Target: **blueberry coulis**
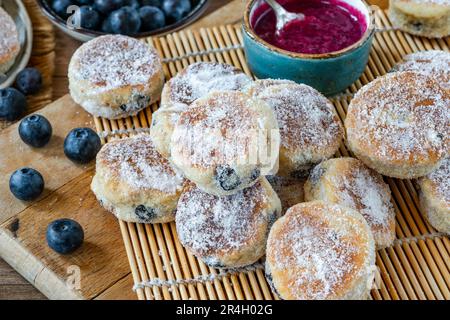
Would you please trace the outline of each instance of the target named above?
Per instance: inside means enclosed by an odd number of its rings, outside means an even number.
[[[314,54],[320,54],[338,51],[350,46],[360,40],[368,27],[363,13],[349,4],[340,0],[304,0],[300,1],[290,0],[279,0],[278,2],[287,10],[291,12],[302,13],[306,16],[304,20],[295,20],[287,24],[277,36],[276,31],[276,18],[272,9],[265,3],[256,8],[251,21],[252,27],[257,35],[267,42],[281,49],[297,53]]]

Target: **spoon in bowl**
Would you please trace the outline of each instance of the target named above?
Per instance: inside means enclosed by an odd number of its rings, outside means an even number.
[[[301,13],[293,13],[286,10],[275,0],[265,0],[266,3],[274,10],[276,17],[276,35],[279,35],[281,30],[289,23],[292,21],[297,20],[303,20],[305,19],[305,15]]]

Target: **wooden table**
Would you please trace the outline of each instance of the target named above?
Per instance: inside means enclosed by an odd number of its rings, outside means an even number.
[[[68,93],[67,69],[70,58],[76,49],[80,46],[80,42],[73,39],[56,29],[56,51],[55,72],[53,80],[54,90],[54,101]],[[45,297],[0,258],[0,299],[45,299]],[[216,25],[218,20],[222,24],[233,23],[237,22],[241,19],[245,0],[210,0],[209,6],[201,18],[188,28],[195,28],[206,27]],[[371,3],[376,4],[383,8],[387,6],[388,0],[370,0]]]

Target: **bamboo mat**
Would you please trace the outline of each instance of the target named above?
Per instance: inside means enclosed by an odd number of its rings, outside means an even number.
[[[41,71],[43,78],[43,87],[39,93],[27,97],[28,103],[27,114],[37,111],[52,102],[52,77],[54,72],[55,62],[55,36],[53,28],[50,22],[43,16],[37,3],[35,0],[23,0],[33,26],[33,47],[29,63],[29,65],[37,68]],[[5,128],[13,123],[4,120],[0,120],[0,130]]]
[[[222,271],[208,267],[190,254],[182,247],[178,239],[174,223],[149,225],[120,222],[120,227],[127,252],[138,298],[144,299],[276,299],[265,280],[263,267],[261,263],[242,269],[231,271]],[[376,260],[380,276],[376,289],[372,290],[372,298],[376,300],[421,299],[450,299],[450,242],[447,237],[435,231],[422,217],[417,192],[412,182],[407,180],[385,179],[392,191],[397,223],[396,230],[397,239],[392,247],[378,251]],[[168,79],[190,64],[199,61],[215,61],[233,64],[251,75],[244,56],[240,26],[236,25],[229,25],[195,31],[184,31],[160,38],[148,39],[148,43],[154,46],[165,59],[164,70]],[[375,35],[373,47],[365,74],[343,94],[332,99],[340,117],[344,120],[347,108],[352,95],[363,85],[384,74],[404,55],[419,50],[440,49],[449,51],[449,39],[429,40],[411,36],[393,29],[384,12],[378,11],[375,19],[379,29]],[[151,121],[152,114],[159,106],[152,105],[137,116],[115,121],[95,118],[96,127],[104,142],[138,132],[147,131]],[[348,152],[342,144],[338,156],[347,156]]]

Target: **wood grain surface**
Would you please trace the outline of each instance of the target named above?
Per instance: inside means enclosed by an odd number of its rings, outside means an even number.
[[[80,44],[60,31],[56,29],[56,52],[55,71],[53,79],[54,89],[53,87],[54,101],[68,93],[67,70],[68,64],[73,53]],[[4,261],[0,259],[0,299],[45,299],[45,296],[37,290]],[[189,27],[197,28],[214,25],[218,23],[223,24],[237,22],[242,14],[242,9],[244,4],[244,0],[211,0],[209,7],[201,19]],[[99,299],[136,299],[136,295],[130,290],[133,280],[127,266],[120,266],[121,271],[120,275],[112,286],[94,298]],[[21,217],[25,222],[33,217],[29,214],[34,208],[27,208],[21,213]],[[374,0],[370,2],[378,5],[383,8],[387,6],[387,0]],[[51,253],[46,251],[46,248],[35,247],[37,253],[41,250],[49,255],[46,259],[51,259]],[[33,233],[35,230],[20,230],[19,235],[23,232]],[[80,260],[84,263],[90,259],[88,255]],[[0,219],[0,221],[4,221],[7,217],[7,213],[2,213],[4,219]],[[107,214],[106,218],[110,223],[114,223],[112,218],[111,220]],[[62,265],[60,272],[64,272],[64,268]],[[59,208],[63,213],[66,208]],[[89,287],[86,288],[88,295],[89,293]],[[121,237],[118,230],[117,236]],[[118,296],[118,292],[123,293]],[[116,244],[120,246],[121,242]]]
[[[13,125],[2,131],[0,141],[0,176],[5,182],[13,170],[26,165],[37,169],[43,176],[46,183],[46,190],[37,200],[30,202],[22,202],[15,199],[7,189],[9,184],[0,184],[0,202],[3,209],[0,213],[0,251],[6,262],[21,274],[45,295],[57,299],[88,299],[103,298],[120,293],[121,298],[131,298],[135,296],[131,289],[129,278],[130,270],[117,219],[112,215],[101,208],[90,190],[90,185],[94,171],[94,162],[87,165],[76,165],[64,156],[62,146],[64,138],[70,129],[76,127],[93,127],[92,117],[81,109],[67,94],[39,112],[53,124],[53,135],[51,141],[45,148],[39,149],[30,148],[20,141],[17,132],[18,123]],[[72,218],[82,225],[85,235],[83,246],[74,253],[66,256],[57,254],[48,247],[45,240],[46,226],[52,221],[61,218]],[[8,287],[0,287],[0,295],[9,297],[6,290],[12,288],[10,283]],[[129,286],[127,290],[120,290],[125,284]]]

